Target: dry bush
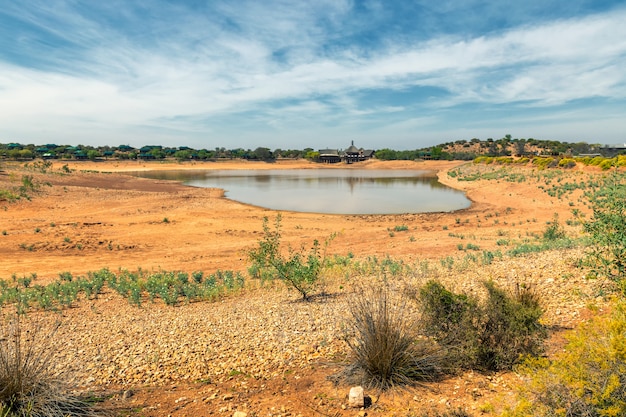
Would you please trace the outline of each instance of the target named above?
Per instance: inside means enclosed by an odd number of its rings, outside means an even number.
[[[54,348],[55,335],[57,326],[41,321],[30,319],[20,314],[12,314],[3,318],[0,324],[0,416],[44,417],[67,416],[91,416],[96,414],[90,405],[69,393],[67,379],[55,369]]]
[[[350,324],[347,329],[346,340],[351,350],[352,355],[350,363],[345,373],[349,382],[383,390],[398,386],[412,385],[420,381],[432,380],[440,374],[440,351],[430,340],[415,337],[415,315],[411,313],[412,309],[406,304],[406,298],[391,290],[386,283],[360,289],[356,292],[348,306]]]

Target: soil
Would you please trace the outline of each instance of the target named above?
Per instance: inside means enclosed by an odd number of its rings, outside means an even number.
[[[449,170],[494,170],[457,161],[371,161],[350,165],[321,165],[303,161],[281,161],[274,163],[238,161],[167,163],[158,162],[82,161],[55,162],[45,170],[6,163],[0,168],[0,189],[16,189],[24,175],[31,176],[36,188],[16,202],[0,201],[0,279],[36,274],[38,285],[56,280],[62,271],[78,275],[102,269],[201,271],[234,270],[245,274],[249,263],[245,253],[261,239],[263,217],[273,219],[277,212],[225,199],[222,190],[189,187],[175,182],[137,178],[124,173],[139,170],[194,169],[357,169],[429,170],[443,183],[465,192],[472,203],[471,208],[451,213],[387,215],[340,215],[282,212],[283,241],[295,248],[336,234],[329,249],[332,254],[401,259],[409,265],[427,261],[437,265],[444,258],[467,253],[463,246],[471,242],[488,251],[502,250],[502,240],[541,235],[556,214],[570,234],[580,233],[579,227],[567,225],[577,193],[568,200],[551,197],[540,189],[532,167],[515,168],[526,174],[526,181],[483,180],[467,181],[448,175]],[[374,406],[364,410],[346,408],[349,386],[329,380],[340,368],[347,349],[337,337],[341,327],[343,293],[336,284],[330,292],[342,300],[305,303],[281,287],[250,290],[214,303],[196,303],[175,308],[148,304],[138,309],[112,293],[61,312],[65,349],[59,355],[67,366],[83,372],[82,389],[111,394],[105,405],[121,415],[144,416],[181,416],[232,415],[237,410],[253,415],[287,416],[420,415],[430,410],[463,408],[474,414],[494,412],[512,397],[512,387],[520,382],[515,373],[491,374],[470,373],[414,389],[386,393],[370,392]],[[596,288],[571,266],[582,253],[573,252],[538,255],[499,263],[484,269],[451,274],[457,286],[470,289],[486,277],[509,284],[520,279],[533,281],[545,294],[548,320],[554,329],[571,328],[590,313],[586,307],[595,300]],[[173,357],[159,365],[162,355],[152,360],[160,376],[142,369],[152,349]],[[186,354],[190,344],[205,342],[205,355]],[[280,341],[266,326],[285,326]],[[552,352],[563,343],[557,331],[551,341]],[[200,357],[215,359],[195,372]],[[188,340],[190,323],[199,326]],[[592,172],[572,171],[571,175],[596,175]],[[278,362],[270,355],[285,356],[292,355]],[[296,321],[306,312],[308,322]],[[407,226],[407,230],[398,231],[395,226]],[[172,336],[161,341],[161,333]]]

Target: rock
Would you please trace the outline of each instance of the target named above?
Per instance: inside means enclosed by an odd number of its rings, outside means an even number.
[[[232,417],[247,417],[247,413],[242,411],[235,411]]]
[[[132,390],[127,390],[123,392],[122,397],[123,400],[126,400],[133,396],[133,394],[134,394]]]
[[[360,408],[364,406],[364,391],[362,387],[360,386],[356,386],[358,387],[353,387],[350,389],[349,396],[349,401],[348,403],[349,407],[358,408]]]

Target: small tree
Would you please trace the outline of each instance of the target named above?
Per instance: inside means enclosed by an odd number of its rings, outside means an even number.
[[[278,214],[275,221],[274,231],[270,229],[268,216],[263,218],[263,239],[258,242],[258,247],[249,251],[248,256],[252,263],[250,270],[253,276],[261,278],[277,278],[284,282],[289,287],[296,289],[302,296],[302,300],[308,300],[313,292],[317,290],[319,283],[319,276],[324,263],[324,254],[320,250],[320,244],[316,239],[308,253],[302,246],[298,252],[289,246],[287,255],[283,254],[281,239],[281,224],[282,216]],[[326,248],[334,236],[333,234],[325,243]]]
[[[603,275],[621,285],[626,277],[626,190],[623,179],[614,174],[606,184],[589,197],[593,208],[593,218],[584,224],[584,230],[590,235],[592,243],[586,259],[588,264],[596,274]],[[626,286],[622,285],[623,292],[626,292]]]

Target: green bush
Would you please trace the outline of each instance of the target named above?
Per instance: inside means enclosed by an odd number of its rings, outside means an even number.
[[[566,236],[565,230],[559,222],[558,219],[558,214],[554,213],[553,219],[548,225],[548,227],[544,230],[543,235],[544,240],[553,241],[560,239],[564,239]]]
[[[471,367],[475,360],[479,339],[475,321],[480,314],[477,299],[464,294],[456,294],[448,290],[440,283],[436,281],[429,281],[425,286],[421,288],[418,295],[422,313],[420,323],[420,329],[428,336],[432,338],[443,348],[445,356],[444,362],[448,364],[449,371]]]
[[[476,298],[463,294],[455,294],[436,281],[430,281],[420,291],[418,296],[422,310],[421,330],[424,334],[434,339],[445,350],[447,362],[453,367],[452,371],[463,369],[500,370],[511,369],[523,354],[537,355],[541,353],[543,348],[543,341],[547,335],[545,328],[540,323],[542,311],[537,298],[528,287],[518,286],[514,294],[510,294],[496,287],[493,282],[484,282],[487,293],[485,301],[481,305]]]
[[[559,167],[564,168],[572,168],[576,166],[576,161],[572,158],[563,158],[559,161],[558,165]]]
[[[607,182],[607,184],[601,187],[590,196],[593,212],[592,218],[584,224],[584,230],[590,235],[591,245],[585,260],[595,274],[605,276],[619,283],[626,294],[626,288],[623,284],[626,277],[626,188],[623,177],[613,175]]]
[[[302,300],[309,300],[311,295],[320,287],[320,274],[325,260],[318,241],[314,240],[313,244],[307,253],[303,247],[298,251],[290,247],[286,256],[282,248],[281,215],[277,214],[275,221],[274,231],[270,229],[268,217],[263,218],[263,239],[258,242],[258,246],[247,253],[252,264],[248,271],[255,277],[265,279],[278,278],[291,288],[296,289],[302,296]],[[334,236],[333,234],[326,242],[325,247],[327,247]]]
[[[518,395],[518,403],[504,414],[508,417],[517,417],[534,416],[538,417],[559,416],[601,416],[614,417],[626,415],[626,305],[622,302],[616,305],[611,316],[596,317],[589,322],[582,325],[568,336],[568,341],[563,351],[559,353],[551,360],[544,358],[529,358],[517,370],[526,377],[527,382]]]

